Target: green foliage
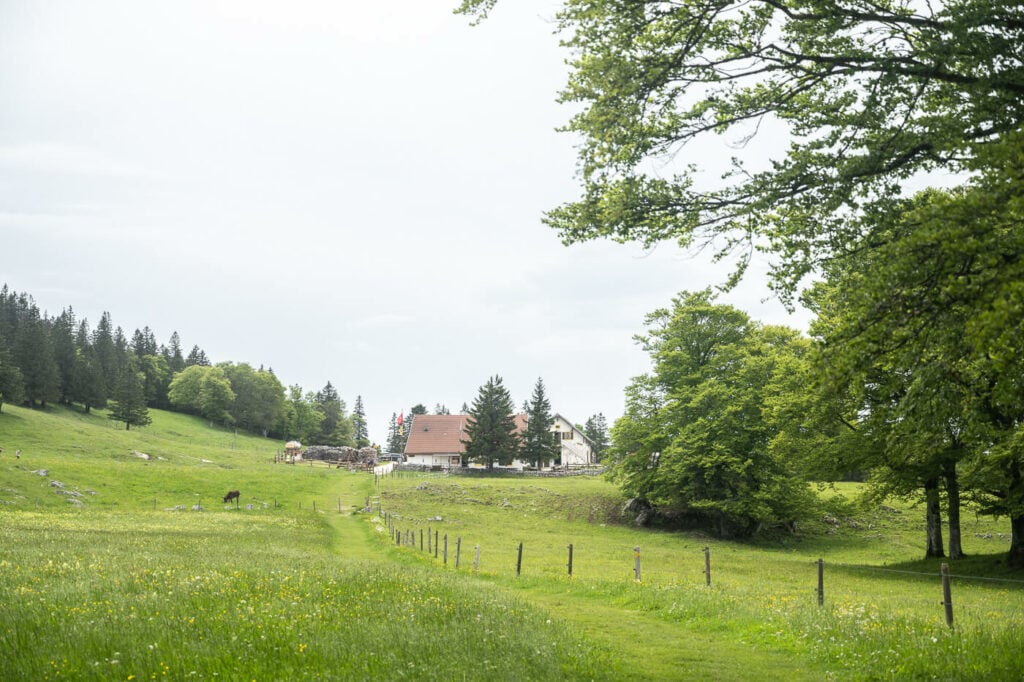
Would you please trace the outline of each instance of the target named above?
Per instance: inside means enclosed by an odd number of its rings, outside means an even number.
[[[224,362],[217,365],[229,380],[234,397],[229,408],[231,416],[235,423],[252,431],[266,436],[285,411],[285,389],[276,376],[265,370],[256,370],[246,363],[236,363]]]
[[[13,403],[21,402],[24,394],[23,379],[20,369],[15,362],[12,354],[6,346],[4,339],[0,335],[0,411],[4,402]]]
[[[610,444],[607,421],[602,412],[589,417],[583,426],[582,431],[593,444],[595,457],[599,462],[603,457]]]
[[[169,388],[169,401],[180,409],[185,409],[202,416],[212,421],[221,422],[229,420],[231,417],[228,411],[235,397],[230,382],[222,368],[203,365],[190,365],[174,377]]]
[[[700,519],[721,536],[748,535],[768,526],[791,523],[807,513],[810,501],[807,485],[798,477],[792,464],[769,447],[779,428],[769,419],[768,401],[782,397],[788,388],[784,380],[808,345],[794,331],[780,327],[763,327],[750,321],[747,315],[729,306],[714,304],[710,290],[676,296],[672,310],[660,310],[648,316],[649,334],[638,338],[652,357],[653,374],[636,378],[627,391],[626,413],[612,429],[613,449],[612,474],[628,495],[642,498],[662,511]]]
[[[300,385],[291,385],[289,389],[284,411],[278,424],[275,428],[275,432],[282,434],[286,440],[295,440],[308,444],[316,440],[321,431],[321,423],[325,417],[318,407],[315,394],[308,392],[304,395]]]
[[[560,448],[555,439],[557,434],[552,433],[551,428],[554,422],[549,401],[546,396],[542,378],[538,378],[526,412],[527,423],[520,448],[520,458],[538,468],[552,462],[559,456]]]
[[[967,493],[987,500],[986,511],[1016,518],[1009,559],[1024,566],[1024,456],[1019,446],[1024,406],[1018,384],[1024,365],[1016,351],[1024,342],[1024,241],[1020,229],[1024,214],[1020,185],[1024,172],[1024,137],[1015,134],[983,151],[977,178],[957,192],[925,192],[888,212],[869,216],[879,240],[872,248],[831,264],[828,281],[807,297],[820,315],[814,330],[823,340],[819,367],[828,368],[826,389],[852,396],[847,415],[876,447],[865,451],[873,456],[857,465],[877,466],[874,481],[888,491],[907,493],[944,477],[953,510],[962,479]]]
[[[465,432],[467,437],[464,441],[466,461],[484,464],[489,470],[496,465],[510,465],[519,452],[519,443],[512,399],[500,376],[494,375],[480,388],[478,395],[468,412],[468,417]]]
[[[351,418],[355,447],[360,448],[370,445],[365,409],[361,395],[357,395]]]
[[[741,267],[758,248],[772,252],[776,287],[787,297],[821,260],[850,248],[864,236],[849,216],[886,206],[907,178],[926,171],[958,172],[985,156],[981,149],[1016,131],[1024,121],[1024,17],[1016,1],[952,0],[937,5],[903,2],[870,5],[844,0],[790,3],[762,0],[750,2],[563,0],[556,20],[573,68],[560,98],[576,111],[566,129],[578,137],[581,198],[547,213],[546,221],[569,243],[599,237],[650,244],[671,238],[686,246],[714,246],[720,255],[737,254]],[[786,138],[789,147],[765,163],[762,153],[732,157],[724,171],[707,160],[686,162],[684,152],[723,138],[741,147],[760,135]],[[464,0],[458,10],[481,19],[496,0]]]
[[[350,446],[354,444],[353,423],[347,416],[345,403],[340,398],[335,388],[329,382],[312,398],[316,409],[322,417],[319,422],[319,432],[313,436],[313,442],[317,444],[332,445],[345,445]]]
[[[136,364],[133,360],[122,374],[113,396],[114,401],[109,414],[111,420],[124,423],[127,431],[132,426],[147,426],[152,420],[148,412],[144,387],[145,374],[137,370]]]

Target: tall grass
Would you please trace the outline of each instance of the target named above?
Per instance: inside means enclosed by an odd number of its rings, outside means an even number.
[[[676,642],[700,637],[708,646],[733,653],[738,665],[721,672],[745,680],[778,668],[780,653],[812,676],[851,679],[975,679],[982,673],[993,679],[1019,679],[1024,666],[1024,578],[998,568],[1007,524],[973,516],[965,522],[965,548],[973,557],[953,564],[955,628],[945,626],[938,561],[921,561],[923,533],[919,510],[904,505],[864,508],[835,502],[846,513],[802,534],[749,544],[719,541],[702,534],[648,531],[590,511],[622,508],[615,490],[602,480],[572,479],[528,480],[395,477],[383,482],[385,505],[399,527],[427,525],[441,536],[460,537],[465,548],[481,545],[481,574],[537,603],[571,604],[565,618],[585,625],[588,612],[611,605],[632,621],[631,637],[623,638],[618,647],[627,657],[651,655],[646,641],[664,635],[663,622],[674,625]],[[825,559],[825,605],[817,607],[817,558]],[[634,547],[640,547],[642,581],[634,581]],[[514,577],[519,542],[524,544],[522,575]],[[706,585],[704,548],[710,551],[712,582]],[[567,576],[567,545],[573,543],[573,578]]]
[[[851,490],[840,488],[823,516],[794,534],[751,543],[724,542],[704,535],[635,528],[620,516],[623,499],[604,479],[458,478],[416,474],[383,479],[332,468],[272,464],[279,443],[212,426],[196,418],[154,411],[151,427],[125,432],[99,414],[86,415],[61,408],[39,411],[5,406],[0,422],[0,652],[0,680],[76,679],[638,679],[1019,679],[1024,666],[1024,583],[1000,564],[1008,525],[965,513],[964,536],[968,559],[953,564],[956,628],[945,627],[937,561],[923,561],[922,511],[897,502],[862,509],[851,502]],[[419,549],[419,530],[449,537],[448,564]],[[397,546],[387,524],[416,533],[417,549]],[[825,559],[825,604],[816,605],[817,558]],[[240,507],[220,503],[224,491],[241,489]],[[384,514],[364,510],[367,498],[379,495]],[[713,583],[705,585],[704,549],[710,550]],[[642,580],[634,580],[634,547],[640,547]],[[515,576],[518,543],[524,546],[521,576]],[[462,539],[461,567],[455,568],[455,542]],[[567,566],[569,543],[574,547],[572,579]],[[481,550],[479,570],[472,569],[477,545]]]
[[[333,679],[515,679],[602,678],[601,656],[563,626],[519,600],[479,590],[427,567],[396,569],[387,563],[346,560],[333,544],[330,524],[312,514],[305,518],[284,515],[109,513],[66,514],[5,511],[0,517],[0,680],[83,679]]]

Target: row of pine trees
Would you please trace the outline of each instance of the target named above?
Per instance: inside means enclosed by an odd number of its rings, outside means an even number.
[[[80,407],[86,414],[95,409],[109,409],[110,418],[124,423],[127,428],[150,424],[149,407],[199,415],[214,423],[248,430],[269,437],[298,440],[311,444],[364,446],[370,444],[362,398],[357,396],[352,414],[330,381],[318,392],[305,392],[298,384],[285,388],[271,369],[255,368],[246,363],[221,362],[214,365],[197,344],[185,355],[179,334],[174,331],[166,344],[160,344],[148,326],[135,330],[130,339],[120,326],[115,326],[109,312],[104,312],[94,329],[85,318],[79,320],[70,306],[53,318],[40,311],[30,295],[11,291],[6,284],[0,289],[0,411],[5,403],[44,408],[53,403]]]

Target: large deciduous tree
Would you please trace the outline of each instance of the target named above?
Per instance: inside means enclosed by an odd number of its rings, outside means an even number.
[[[1010,0],[951,0],[937,4],[900,0],[878,4],[851,0],[563,0],[556,23],[571,54],[571,74],[560,99],[578,107],[566,129],[579,135],[580,199],[549,212],[546,219],[569,242],[601,237],[650,244],[671,238],[686,246],[716,243],[723,253],[740,247],[741,262],[757,246],[775,253],[774,271],[786,294],[821,259],[848,249],[871,224],[846,220],[866,207],[886,205],[910,176],[933,170],[960,171],[986,147],[1024,124],[1024,7]],[[701,142],[721,140],[741,148],[760,134],[788,140],[788,146],[743,158],[741,150],[721,168],[711,166],[713,154],[688,155]],[[482,18],[498,0],[463,0],[459,11]]]
[[[792,371],[792,358],[806,352],[808,342],[791,329],[759,326],[738,309],[714,303],[710,290],[677,295],[672,308],[659,310],[647,316],[648,333],[638,337],[653,361],[652,373],[636,378],[627,390],[626,414],[612,428],[612,474],[627,494],[643,499],[660,512],[680,515],[723,536],[745,536],[768,526],[791,524],[803,515],[811,501],[808,487],[795,473],[794,467],[770,447],[777,430],[767,405],[788,385],[783,379]]]
[[[496,465],[507,465],[512,463],[519,451],[519,443],[512,399],[500,376],[494,375],[480,388],[477,397],[468,411],[468,417],[465,429],[466,438],[462,440],[467,461],[483,464],[490,470]]]
[[[177,407],[200,415],[212,421],[231,421],[229,409],[235,397],[229,381],[222,368],[202,365],[192,365],[175,375],[169,387],[168,396],[171,403]]]
[[[820,316],[815,329],[823,344],[822,363],[839,387],[851,387],[862,399],[853,410],[882,445],[881,482],[894,488],[923,487],[929,511],[929,552],[941,553],[941,537],[937,535],[939,481],[944,484],[950,516],[951,556],[959,555],[957,520],[960,490],[982,502],[982,511],[1010,516],[1012,532],[1009,560],[1014,566],[1024,566],[1024,450],[1021,446],[1024,405],[1021,388],[1024,364],[1018,349],[1024,344],[1024,200],[1019,183],[1024,176],[1024,137],[1015,134],[988,149],[979,164],[980,176],[965,188],[951,192],[928,192],[903,203],[899,210],[870,218],[878,225],[874,247],[829,268],[829,283],[810,297]]]

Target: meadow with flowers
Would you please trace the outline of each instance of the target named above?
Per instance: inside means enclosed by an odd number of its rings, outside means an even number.
[[[1024,661],[1024,578],[1002,568],[1008,523],[964,516],[966,560],[952,563],[955,627],[945,625],[937,561],[923,561],[923,512],[908,502],[860,505],[853,486],[821,490],[829,512],[820,523],[753,544],[730,543],[695,534],[632,527],[615,488],[600,478],[535,479],[404,474],[381,478],[341,469],[273,464],[278,443],[212,427],[196,418],[155,411],[152,426],[129,432],[112,429],[103,413],[87,415],[61,408],[37,411],[5,406],[0,425],[0,631],[0,680],[301,679],[761,679],[1019,679]],[[817,605],[817,559],[824,559],[824,604]],[[238,507],[220,501],[229,488],[243,491]],[[434,546],[433,536],[448,539],[448,559]],[[17,461],[7,455],[15,446],[25,454]],[[573,576],[568,573],[569,544],[573,545]],[[634,574],[637,546],[642,576]]]

